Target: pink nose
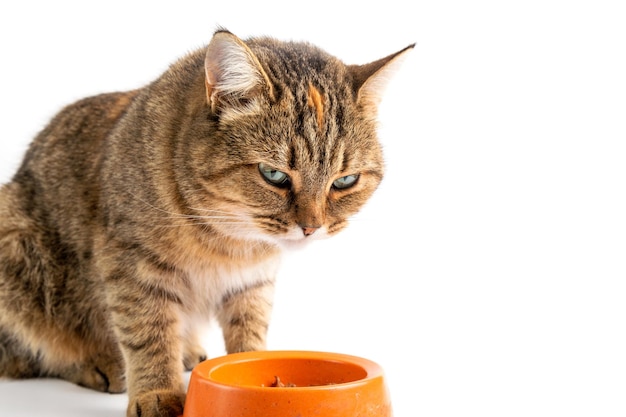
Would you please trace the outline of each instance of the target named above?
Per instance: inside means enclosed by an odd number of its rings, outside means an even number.
[[[313,227],[303,226],[302,228],[304,236],[309,236],[313,234],[319,227]]]

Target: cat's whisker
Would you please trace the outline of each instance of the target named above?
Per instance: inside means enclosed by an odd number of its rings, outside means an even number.
[[[171,219],[212,220],[229,220],[234,223],[237,222],[242,224],[247,222],[242,219],[238,221],[239,216],[227,211],[204,208],[190,208],[192,211],[203,212],[216,213],[216,215],[207,215],[178,213],[169,211],[155,206],[135,196],[132,197],[154,210],[167,214],[167,218]],[[223,221],[221,224],[225,224]]]
[[[179,227],[190,226],[207,225],[211,226],[218,225],[233,225],[231,224],[238,225],[238,226],[247,224],[247,222],[211,222],[202,221],[198,222],[191,222],[179,224],[172,224],[161,226],[162,227]]]
[[[174,216],[174,218],[194,219],[198,219],[205,220],[203,219],[212,220],[221,220],[219,219],[235,220],[239,218],[236,216],[211,216],[189,215],[180,215],[178,216]]]
[[[167,214],[171,219],[182,218],[188,217],[189,215],[182,213],[171,212],[167,210],[157,207],[150,203],[129,193],[129,195],[131,195],[133,199],[142,203],[146,206],[154,210]]]
[[[228,211],[214,209],[204,208],[190,207],[190,210],[201,212],[212,212],[224,214],[233,215],[233,213]]]

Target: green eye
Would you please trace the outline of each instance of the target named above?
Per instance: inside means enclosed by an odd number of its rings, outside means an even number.
[[[333,187],[336,189],[340,189],[340,190],[349,188],[356,184],[357,180],[359,179],[359,175],[357,174],[352,174],[354,175],[349,175],[339,178],[333,182]]]
[[[278,187],[285,188],[290,186],[290,180],[289,176],[285,173],[281,171],[275,169],[263,163],[259,163],[258,167],[261,174],[264,178],[267,181],[271,184]]]

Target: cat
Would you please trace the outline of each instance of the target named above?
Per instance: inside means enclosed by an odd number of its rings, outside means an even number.
[[[97,390],[114,393],[128,391],[127,416],[176,416],[182,414],[185,396],[182,373],[207,358],[197,335],[198,324],[214,316],[220,324],[227,353],[264,349],[278,261],[282,250],[339,233],[372,194],[383,178],[384,164],[376,130],[376,113],[386,81],[414,45],[367,65],[348,65],[309,43],[280,41],[266,36],[244,40],[221,28],[214,33],[208,45],[179,59],[153,83],[134,91],[109,93],[83,99],[62,109],[34,140],[12,180],[0,188],[0,378],[58,377]]]

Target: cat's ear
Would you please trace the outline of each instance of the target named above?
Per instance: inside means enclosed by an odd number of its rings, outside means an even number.
[[[366,106],[378,106],[387,83],[393,74],[397,70],[408,54],[408,52],[414,48],[415,44],[413,44],[397,52],[379,60],[363,65],[349,65],[347,69],[351,72],[353,79],[353,88],[357,98],[357,103]]]
[[[205,78],[207,102],[215,113],[224,110],[233,110],[239,113],[253,112],[258,105],[258,98],[264,91],[273,99],[273,89],[268,77],[257,58],[247,45],[236,36],[225,30],[221,30],[215,33],[207,48],[205,60]]]

